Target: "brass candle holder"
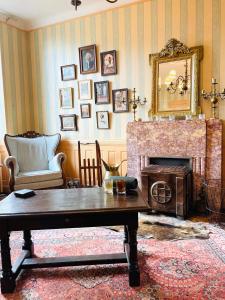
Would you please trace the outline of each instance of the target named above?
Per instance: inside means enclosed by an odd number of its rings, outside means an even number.
[[[216,110],[217,104],[219,101],[220,100],[225,100],[225,89],[221,92],[217,92],[216,85],[219,83],[217,83],[215,78],[212,78],[212,82],[211,83],[212,87],[211,92],[207,92],[204,90],[202,90],[201,94],[204,100],[210,100],[211,104],[212,111],[213,117],[214,118],[216,118]]]
[[[133,121],[137,121],[136,118],[136,111],[138,107],[138,105],[145,105],[147,103],[147,99],[146,98],[142,99],[140,99],[139,95],[136,99],[136,90],[134,87],[133,92],[133,98],[129,100],[128,98],[128,101],[130,105],[131,103],[134,117],[134,119]],[[123,100],[122,102],[124,103],[127,102]]]

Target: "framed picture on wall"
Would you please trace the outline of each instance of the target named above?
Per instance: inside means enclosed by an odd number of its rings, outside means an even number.
[[[100,53],[101,61],[101,75],[104,76],[114,75],[117,74],[117,65],[116,54],[116,50],[113,50],[109,51]]]
[[[60,106],[60,107],[64,109],[68,108],[69,109],[74,107],[73,90],[73,88],[63,88],[59,89]]]
[[[109,112],[107,111],[98,111],[97,113],[96,111],[97,127],[99,129],[109,129]]]
[[[116,89],[118,90],[114,90],[113,89],[112,94],[113,112],[116,113],[129,112],[129,106],[128,93],[128,89]]]
[[[79,130],[77,128],[77,115],[75,114],[67,114],[65,115],[59,115],[61,124],[61,131],[75,131]]]
[[[81,118],[91,118],[91,105],[89,104],[81,104],[80,107],[81,114]]]
[[[79,50],[80,71],[81,74],[88,74],[97,72],[97,66],[96,49],[96,45],[89,45],[91,46],[80,47]]]
[[[95,98],[95,103],[98,104],[108,104],[110,103],[109,94],[109,81],[103,81],[99,82],[95,82],[94,84]]]
[[[88,100],[92,99],[91,82],[91,80],[81,80],[79,81],[78,82],[78,91],[79,99],[84,100]]]
[[[73,64],[69,65],[61,66],[61,77],[62,81],[64,81],[75,80],[76,78],[76,66]]]

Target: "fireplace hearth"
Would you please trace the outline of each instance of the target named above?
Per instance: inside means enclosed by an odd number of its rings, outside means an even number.
[[[134,122],[128,123],[127,132],[127,143],[128,175],[136,177],[139,183],[139,187],[143,190],[141,177],[143,172],[150,166],[156,166],[156,168],[161,168],[161,161],[163,166],[167,160],[166,166],[174,168],[179,167],[183,168],[183,172],[174,169],[171,175],[174,178],[178,178],[188,176],[188,170],[192,172],[192,189],[190,198],[191,207],[195,209],[202,208],[204,204],[199,196],[201,191],[202,179],[209,181],[216,181],[218,184],[221,183],[222,173],[222,121],[217,119],[202,120],[195,119],[191,120],[186,120],[164,121]],[[181,159],[181,164],[176,162],[174,167],[173,157]],[[168,193],[166,185],[164,193]],[[164,176],[170,176],[164,171]],[[189,209],[190,205],[188,202],[187,206]],[[148,200],[148,193],[145,198]],[[153,168],[149,171],[153,173]],[[157,174],[155,170],[154,177]]]

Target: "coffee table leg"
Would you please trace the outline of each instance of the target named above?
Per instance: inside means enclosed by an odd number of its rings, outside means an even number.
[[[124,225],[124,253],[125,251],[125,244],[129,243],[128,242],[128,232],[127,227],[128,226]]]
[[[16,285],[15,282],[15,278],[13,273],[12,270],[11,258],[10,254],[9,239],[10,235],[7,231],[6,235],[1,237],[1,251],[2,265],[2,269],[1,288],[1,292],[4,293],[10,293],[14,291]]]
[[[129,273],[129,285],[132,286],[139,286],[140,284],[140,273],[138,264],[137,249],[137,228],[133,226],[128,226],[128,234],[129,252],[129,267],[128,265]]]
[[[28,250],[30,253],[29,257],[31,257],[29,258],[33,257],[34,251],[34,247],[31,237],[31,232],[30,230],[27,230],[23,231],[23,233],[24,243],[22,249],[24,250]]]

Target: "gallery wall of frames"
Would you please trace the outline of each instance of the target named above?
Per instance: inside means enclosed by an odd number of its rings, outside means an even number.
[[[112,105],[112,109],[113,113],[124,113],[129,112],[128,88],[118,89],[114,89],[112,82],[105,80],[106,76],[117,76],[117,50],[111,50],[100,53],[100,70],[98,70],[97,60],[99,59],[96,45],[94,44],[89,46],[79,47],[79,66],[74,64],[64,65],[60,67],[62,81],[68,81],[72,82],[69,86],[59,89],[60,112],[61,112],[59,116],[60,120],[61,131],[79,131],[78,121],[80,117],[81,119],[92,118],[96,118],[96,125],[97,129],[110,129],[110,125],[109,110],[103,110],[101,105]],[[102,81],[93,81],[91,75],[92,73],[96,73],[101,71]],[[74,106],[79,106],[79,115],[78,115],[70,111],[76,107]],[[94,105],[98,106],[95,116],[92,112],[92,106]],[[85,79],[80,79],[80,75],[84,74],[91,77],[84,80]],[[75,99],[74,89],[77,88],[78,99]],[[90,100],[95,100],[90,103],[86,103]],[[68,108],[70,113],[65,113]]]
[[[137,112],[137,120],[148,121],[148,112],[150,105],[150,77],[149,54],[151,52],[149,35],[150,30],[143,19],[150,20],[149,9],[151,2],[136,3],[87,16],[73,19],[60,23],[33,30],[29,34],[30,63],[31,67],[30,73],[31,89],[30,104],[32,127],[36,131],[51,134],[60,131],[61,126],[60,115],[76,114],[76,124],[72,118],[66,118],[66,129],[72,128],[77,124],[77,130],[61,130],[62,139],[76,142],[78,140],[92,141],[95,137],[101,142],[126,143],[126,124],[133,121],[132,104],[129,103],[129,112],[127,112],[126,99],[122,104],[117,101],[118,105],[113,105],[113,91],[122,90],[114,94],[116,100],[124,97],[127,88],[129,100],[133,99],[133,89],[136,88],[138,96],[142,99],[146,96],[148,103],[144,106],[139,106]],[[97,112],[109,112],[98,115],[100,119],[97,119]],[[71,94],[73,101],[68,100]],[[109,128],[106,128],[108,119]],[[145,10],[148,14],[144,15]],[[67,88],[73,89],[67,91]]]

